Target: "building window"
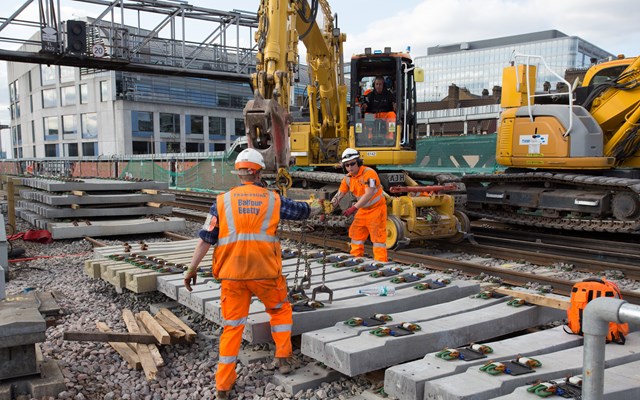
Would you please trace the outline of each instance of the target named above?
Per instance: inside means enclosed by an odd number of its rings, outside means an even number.
[[[159,117],[160,117],[160,133],[179,134],[180,132],[180,114],[164,113],[160,113]]]
[[[22,143],[21,125],[17,125],[13,127],[12,128],[13,138],[13,142],[14,146],[17,145],[21,145]]]
[[[204,152],[204,143],[191,142],[187,142],[186,145],[186,149],[185,149],[187,153],[202,152]]]
[[[236,136],[244,136],[245,134],[245,127],[243,119],[235,119],[235,127],[234,132]]]
[[[18,87],[19,85],[17,80],[9,84],[10,100],[12,102],[18,101],[19,99]]]
[[[58,134],[59,128],[57,115],[52,117],[47,117],[43,118],[44,132],[45,130],[44,139],[46,141],[53,141],[58,140]]]
[[[56,89],[46,89],[42,90],[42,100],[43,108],[52,108],[57,107],[57,102]]]
[[[76,103],[76,93],[75,86],[70,86],[66,87],[62,87],[60,90],[61,92],[61,105],[64,106],[75,105]]]
[[[36,140],[35,135],[35,121],[33,120],[31,120],[31,132],[32,144],[35,144]],[[34,158],[35,156],[35,151],[34,153]]]
[[[89,103],[89,99],[88,86],[87,84],[81,84],[79,85],[80,93],[80,104],[87,104]]]
[[[58,145],[56,144],[45,144],[45,157],[57,157],[59,156],[58,151]]]
[[[10,105],[9,110],[10,108],[10,116],[12,120],[16,119],[20,117],[20,103],[18,102],[15,103]]]
[[[81,114],[81,120],[82,138],[95,138],[98,136],[97,119],[97,113],[87,113],[85,114]]]
[[[204,122],[203,116],[191,115],[186,115],[185,117],[186,133],[193,135],[203,135],[204,131],[203,120]]]
[[[99,154],[98,151],[98,143],[96,142],[85,142],[83,143],[82,144],[82,153],[84,157],[96,156]]]
[[[33,96],[31,95],[29,95],[29,99],[30,113],[33,113]]]
[[[209,123],[209,137],[212,139],[223,138],[226,134],[226,119],[223,117],[219,117],[211,116],[208,117]]]
[[[65,155],[69,157],[77,157],[79,156],[78,149],[78,144],[76,143],[66,143],[64,144],[65,148]]]
[[[154,134],[153,112],[136,111],[132,111],[131,115],[132,123],[132,136],[137,137],[141,137],[152,138]],[[140,154],[147,154],[145,153],[137,153]]]
[[[209,147],[209,151],[215,152],[220,151],[226,151],[226,144],[224,143],[210,143]]]
[[[41,83],[43,86],[46,85],[55,84],[56,82],[56,67],[54,66],[49,66],[42,64],[40,65],[41,71]]]
[[[133,154],[154,154],[153,147],[153,143],[151,142],[139,141],[133,141],[132,144],[132,148]]]
[[[100,81],[100,88],[101,100],[102,102],[106,101],[111,100],[110,95],[109,86],[109,82],[107,81]]]
[[[62,119],[63,139],[73,139],[77,138],[77,130],[76,115],[62,115]]]
[[[162,142],[161,141],[160,146],[161,153],[180,153],[180,143],[178,142]]]
[[[64,66],[60,66],[60,82],[62,83],[71,82],[75,81],[75,68],[73,67]]]

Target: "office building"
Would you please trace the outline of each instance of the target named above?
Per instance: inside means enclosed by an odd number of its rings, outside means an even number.
[[[9,62],[7,67],[10,97],[11,129],[13,158],[86,157],[137,154],[200,153],[226,150],[237,137],[244,135],[244,128],[242,111],[247,101],[253,97],[249,84],[183,76],[157,75],[40,64]],[[232,71],[248,74],[255,70],[255,54],[248,48],[240,55],[236,46],[231,52],[219,47],[216,52],[202,51],[191,67],[203,70]],[[136,54],[137,61],[155,65],[177,65],[174,52],[169,52],[167,46],[177,48],[176,44],[160,38],[146,42],[138,39],[144,49]],[[39,32],[17,51],[39,52]],[[197,46],[191,45],[186,47],[189,54],[198,51]],[[133,34],[128,40],[136,40]],[[239,58],[246,64],[240,65]]]
[[[448,88],[452,83],[467,90],[471,93],[480,96],[484,90],[491,91],[494,86],[501,86],[502,71],[513,59],[514,53],[541,56],[553,71],[562,76],[567,68],[580,68],[587,67],[597,60],[601,61],[614,55],[576,36],[569,36],[555,29],[538,32],[491,39],[458,43],[444,46],[429,47],[426,56],[418,56],[415,60],[416,65],[425,70],[425,82],[419,83],[417,88],[418,102],[439,101],[448,95]],[[559,81],[543,64],[538,67],[538,89],[542,90],[543,83],[547,81],[554,85]],[[540,63],[536,60],[532,60],[535,65]]]
[[[611,58],[612,54],[576,36],[569,36],[557,30],[549,30],[539,32],[439,46],[429,47],[426,56],[419,56],[415,58],[416,65],[425,70],[425,81],[417,84],[418,117],[419,133],[429,135],[455,135],[473,133],[495,133],[497,119],[500,111],[499,101],[501,92],[503,68],[509,65],[516,54],[539,56],[544,59],[549,68],[537,58],[531,58],[531,64],[537,65],[537,91],[545,90],[545,82],[554,90],[559,87],[560,81],[550,70],[564,78],[566,69],[586,68],[595,62]],[[520,64],[526,61],[522,58],[517,58]]]

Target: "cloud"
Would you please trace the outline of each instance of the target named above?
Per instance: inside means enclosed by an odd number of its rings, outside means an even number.
[[[364,47],[382,48],[389,45],[395,50],[403,50],[410,44],[413,55],[426,55],[427,47],[515,35],[545,30],[556,29],[570,36],[577,36],[612,53],[625,53],[630,56],[638,53],[637,44],[640,39],[640,30],[636,28],[640,15],[640,11],[633,1],[625,0],[598,1],[590,0],[536,0],[528,1],[506,0],[452,0],[446,1],[426,0],[414,7],[388,16],[383,16],[367,23],[367,28],[362,32],[349,34],[348,29],[344,29],[348,35],[347,54],[361,52]]]

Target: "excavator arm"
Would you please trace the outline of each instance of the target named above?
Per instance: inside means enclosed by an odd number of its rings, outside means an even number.
[[[617,165],[621,165],[636,153],[640,148],[640,137],[638,130],[640,119],[640,57],[636,57],[634,61],[613,81],[602,84],[603,89],[591,104],[590,112],[593,117],[602,128],[604,135],[604,156],[614,157]],[[637,167],[640,160],[635,160]]]
[[[256,69],[251,80],[255,98],[248,102],[244,110],[245,125],[249,146],[261,152],[265,160],[266,170],[285,176],[286,170],[292,163],[289,139],[290,135],[291,116],[289,111],[291,90],[298,62],[298,43],[301,39],[306,46],[310,83],[307,89],[309,99],[310,121],[297,129],[309,143],[316,142],[318,148],[322,149],[327,141],[338,138],[347,139],[346,87],[342,71],[342,45],[346,38],[335,26],[327,0],[312,0],[311,6],[306,0],[262,0],[258,12],[259,23],[255,37],[258,49]],[[323,10],[324,23],[322,29],[316,19],[319,7]],[[316,158],[325,152],[318,151]]]

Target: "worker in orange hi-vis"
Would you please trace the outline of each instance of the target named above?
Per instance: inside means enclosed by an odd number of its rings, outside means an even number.
[[[261,186],[261,171],[265,166],[262,155],[254,149],[244,149],[234,163],[242,184],[217,197],[210,209],[208,218],[199,233],[199,238],[189,268],[185,271],[184,282],[186,289],[192,291],[191,285],[196,283],[198,266],[211,246],[215,244],[212,273],[214,277],[221,280],[221,308],[223,320],[223,332],[219,341],[219,357],[216,375],[217,399],[225,399],[229,397],[237,376],[236,363],[242,340],[242,334],[249,311],[252,295],[257,296],[264,305],[266,311],[270,316],[271,331],[275,346],[276,365],[281,373],[286,374],[292,371],[291,357],[292,353],[291,335],[292,321],[292,308],[287,298],[288,292],[285,278],[282,274],[281,248],[276,232],[280,219],[301,220],[320,213],[323,208],[322,203],[308,204],[287,199]]]
[[[396,112],[396,104],[394,94],[387,85],[383,76],[376,76],[374,80],[374,90],[371,91],[364,96],[365,101],[362,105],[362,108],[365,113],[373,113],[376,119],[384,119],[388,124],[392,122],[393,130],[388,129],[384,136],[388,140],[393,140],[395,137],[395,122],[397,118]]]
[[[363,162],[358,151],[348,147],[342,154],[341,162],[348,174],[342,181],[338,191],[331,201],[335,208],[342,198],[350,191],[358,200],[351,207],[344,211],[343,215],[348,217],[355,214],[354,219],[350,227],[349,232],[351,250],[350,254],[356,257],[364,257],[364,244],[368,236],[372,242],[374,259],[378,261],[388,261],[386,242],[386,228],[387,210],[386,201],[378,175],[373,169],[362,165]]]

